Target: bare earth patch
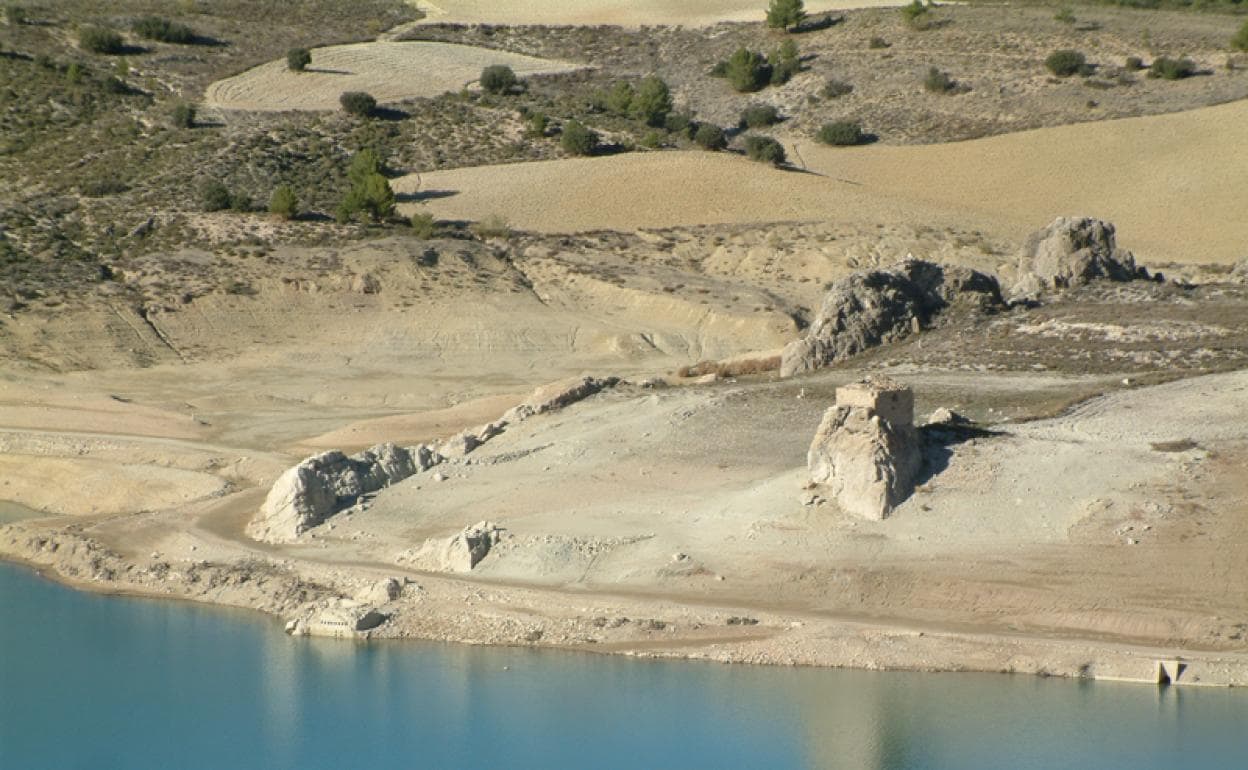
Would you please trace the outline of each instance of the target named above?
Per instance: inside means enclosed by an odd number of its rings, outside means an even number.
[[[572,3],[565,0],[518,0],[501,4],[493,0],[419,0],[415,5],[427,14],[427,21],[438,23],[546,24],[611,24],[629,26],[664,24],[694,26],[705,26],[721,21],[758,21],[763,18],[766,5],[755,0],[684,0],[678,3],[667,0],[589,0]],[[805,4],[809,13],[844,9],[896,5],[900,3],[887,0],[813,0]]]
[[[382,104],[410,98],[434,96],[472,85],[487,65],[507,65],[522,77],[535,74],[567,72],[577,69],[578,65],[568,62],[546,60],[517,54],[452,44],[413,42],[388,42],[344,45],[313,49],[313,62],[305,72],[297,73],[288,69],[285,60],[273,61],[208,86],[205,97],[207,105],[219,108],[256,111],[327,110],[339,109],[339,95],[349,91],[367,91]]]

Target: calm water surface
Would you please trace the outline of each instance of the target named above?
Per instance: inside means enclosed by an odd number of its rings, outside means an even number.
[[[285,637],[275,623],[255,614],[167,602],[101,597],[67,590],[19,568],[0,564],[0,768],[802,768],[1237,768],[1248,762],[1248,691],[1180,690],[995,675],[925,675],[650,662],[590,655],[408,643],[353,644]]]

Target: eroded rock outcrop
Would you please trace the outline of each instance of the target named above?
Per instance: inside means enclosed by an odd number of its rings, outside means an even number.
[[[857,272],[836,283],[825,297],[814,321],[804,336],[784,347],[781,364],[781,377],[820,368],[876,346],[900,340],[932,324],[939,315],[953,308],[991,311],[1005,306],[996,278],[964,267],[942,265],[911,258],[887,269]]]
[[[339,451],[329,451],[306,459],[281,475],[270,491],[260,511],[247,526],[247,534],[255,539],[270,542],[289,542],[335,513],[355,503],[362,495],[377,491],[441,462],[442,458],[426,446],[404,448],[389,444],[381,444],[350,457]]]
[[[869,519],[884,519],[902,502],[911,495],[922,467],[921,441],[913,425],[913,396],[910,390],[887,380],[878,379],[837,388],[837,404],[826,411],[810,447],[807,459],[811,482],[824,486],[842,510]]]
[[[487,521],[481,521],[466,528],[452,537],[428,540],[419,548],[401,555],[399,560],[424,570],[447,572],[470,572],[506,534],[506,529]]]
[[[1013,288],[1012,295],[1018,297],[1036,296],[1044,290],[1062,289],[1083,285],[1098,279],[1128,281],[1144,275],[1136,265],[1133,254],[1117,247],[1114,227],[1111,223],[1091,218],[1061,217],[1028,237],[1020,256],[1018,269],[1019,281]]]

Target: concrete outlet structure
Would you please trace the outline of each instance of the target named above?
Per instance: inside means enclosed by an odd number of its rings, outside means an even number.
[[[876,378],[836,388],[836,406],[867,409],[884,420],[897,427],[914,425],[914,397],[911,389],[884,378]]]

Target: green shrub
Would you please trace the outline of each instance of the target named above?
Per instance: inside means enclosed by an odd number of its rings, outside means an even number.
[[[769,80],[772,85],[781,85],[787,82],[800,71],[800,54],[795,43],[790,39],[784,41],[775,53],[770,61],[771,72]]]
[[[200,191],[200,199],[204,211],[212,212],[224,210],[230,208],[232,195],[224,185],[216,180],[205,182]]]
[[[1145,68],[1142,59],[1137,56],[1127,56],[1125,62],[1125,69],[1129,71],[1138,71]]]
[[[244,192],[235,192],[230,195],[230,209],[236,212],[243,213],[252,211],[254,207],[253,201],[250,195]]]
[[[912,0],[911,4],[901,7],[900,12],[906,24],[911,27],[917,29],[925,29],[928,25],[928,17],[929,9],[919,0]]]
[[[601,108],[607,111],[620,116],[627,116],[631,109],[635,92],[631,83],[627,81],[618,81],[607,91],[602,93],[599,98],[601,102]]]
[[[1248,21],[1245,21],[1230,42],[1232,48],[1241,51],[1248,51]]]
[[[194,44],[197,40],[197,36],[190,27],[156,16],[146,16],[135,21],[132,26],[132,31],[143,38],[167,43],[182,44]]]
[[[66,81],[72,84],[76,84],[80,83],[83,77],[83,70],[80,64],[76,62],[71,62],[66,69],[65,75]]]
[[[946,73],[935,67],[930,67],[924,82],[924,87],[928,92],[942,94],[947,94],[953,92],[956,87],[956,82]]]
[[[269,212],[285,220],[290,220],[298,215],[298,201],[294,190],[288,185],[281,185],[274,190],[271,196],[269,204]]]
[[[412,230],[412,235],[421,240],[428,240],[432,238],[436,235],[436,221],[431,214],[424,212],[415,212],[409,219],[409,223]]]
[[[852,146],[861,144],[868,140],[859,123],[850,121],[839,121],[823,125],[817,133],[817,139],[822,143],[833,146]]]
[[[513,70],[505,65],[491,65],[484,68],[479,78],[479,82],[483,90],[492,94],[504,94],[509,92],[518,85],[519,81]]]
[[[530,136],[536,138],[545,138],[549,125],[549,119],[546,114],[539,112],[529,113],[525,121],[526,125],[526,133]]]
[[[1058,77],[1068,77],[1083,71],[1087,64],[1085,55],[1078,51],[1067,49],[1053,51],[1045,60],[1045,66],[1052,74]]]
[[[571,155],[582,156],[592,155],[597,147],[599,139],[596,133],[579,122],[572,119],[563,128],[560,143],[563,150]]]
[[[727,141],[724,132],[719,126],[707,123],[700,124],[694,134],[694,141],[704,149],[713,151],[724,150],[727,146]]]
[[[652,130],[641,136],[640,145],[648,149],[657,149],[663,146],[664,142],[664,136],[659,130]]]
[[[193,127],[195,123],[196,113],[196,108],[192,105],[185,103],[178,103],[172,111],[170,117],[172,126],[176,128],[188,129]]]
[[[364,148],[354,154],[349,165],[347,174],[349,182],[354,186],[362,185],[369,176],[382,173],[384,163],[380,155],[374,150],[370,148]]]
[[[890,47],[892,45],[888,41],[881,37],[877,36],[873,36],[870,40],[868,46],[871,49],[885,49]]]
[[[770,72],[765,59],[762,55],[742,47],[735,52],[727,61],[725,69],[725,75],[734,89],[739,92],[750,92],[757,91],[764,87],[770,80]]]
[[[286,59],[289,71],[302,72],[311,64],[312,60],[311,52],[308,49],[296,47],[288,50]]]
[[[78,34],[79,45],[82,49],[93,53],[109,55],[116,55],[124,53],[125,49],[124,42],[120,34],[115,31],[95,26],[82,27]]]
[[[27,18],[26,13],[24,8],[20,6],[11,5],[5,7],[5,18],[10,25],[18,26],[27,23]]]
[[[365,117],[370,116],[376,108],[377,104],[375,98],[365,92],[344,92],[340,97],[340,103],[342,107],[347,113],[358,116]]]
[[[642,80],[631,100],[630,113],[634,118],[644,121],[648,126],[655,127],[664,125],[667,116],[673,108],[673,103],[669,87],[663,80],[656,76],[652,75]]]
[[[1068,7],[1063,7],[1055,14],[1054,19],[1062,23],[1069,24],[1074,24],[1077,20],[1072,10]]]
[[[696,125],[692,114],[687,112],[673,112],[668,114],[664,122],[664,128],[669,132],[691,138],[696,129]]]
[[[854,90],[852,85],[836,79],[829,79],[822,90],[822,95],[827,98],[838,98],[850,94]]]
[[[805,20],[804,0],[770,0],[766,16],[767,27],[786,30],[800,25]]]
[[[1196,74],[1197,69],[1195,63],[1186,58],[1174,59],[1162,56],[1154,60],[1149,68],[1149,77],[1171,80],[1183,79]]]
[[[511,237],[511,228],[506,218],[500,215],[494,214],[470,225],[470,231],[480,239],[499,238],[506,239]]]
[[[769,163],[778,166],[784,164],[786,160],[786,154],[783,146],[776,140],[770,137],[759,135],[746,135],[745,140],[746,155],[752,160]]]
[[[771,105],[751,105],[744,110],[740,119],[740,124],[745,127],[752,128],[759,128],[774,125],[779,121],[779,115],[777,109]]]

